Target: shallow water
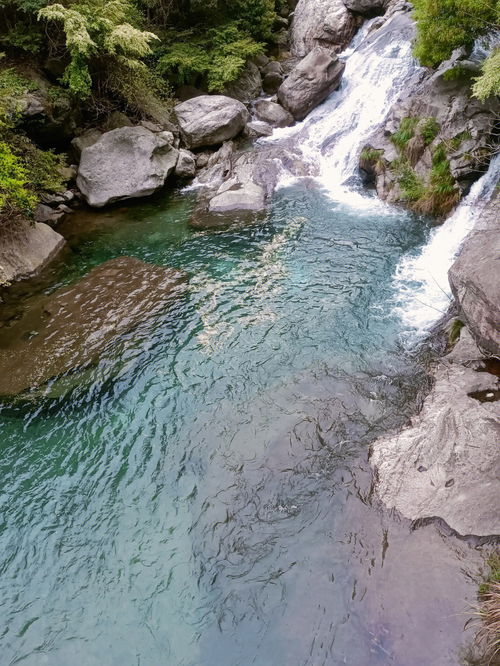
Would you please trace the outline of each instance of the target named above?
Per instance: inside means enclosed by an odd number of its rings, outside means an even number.
[[[61,228],[73,250],[47,274],[47,290],[71,282],[102,261],[122,254],[185,270],[190,274],[189,294],[171,309],[151,318],[111,349],[69,389],[53,381],[50,397],[2,406],[0,413],[0,651],[2,664],[185,666],[391,664],[400,666],[458,664],[467,600],[473,600],[477,585],[468,573],[477,570],[480,557],[468,544],[443,537],[434,525],[411,532],[409,524],[383,511],[372,498],[367,448],[376,436],[405,423],[417,407],[426,383],[420,357],[404,348],[405,332],[395,310],[394,270],[401,256],[422,246],[429,233],[423,222],[395,209],[352,209],[306,183],[278,192],[264,224],[217,233],[194,233],[187,228],[191,199],[171,192],[127,209],[75,214]],[[19,316],[37,294],[7,306]]]

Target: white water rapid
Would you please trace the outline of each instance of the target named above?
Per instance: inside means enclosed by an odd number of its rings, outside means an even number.
[[[424,335],[448,308],[451,296],[447,273],[465,238],[474,227],[476,214],[482,203],[488,202],[500,176],[500,154],[491,161],[488,171],[472,187],[470,192],[453,213],[441,226],[433,229],[427,243],[418,255],[409,255],[402,258],[396,270],[395,283],[400,299],[397,309],[405,326],[411,333],[410,337],[414,339]]]
[[[389,208],[375,198],[359,191],[351,186],[357,175],[359,155],[362,146],[377,127],[383,123],[393,105],[410,80],[421,71],[412,55],[412,24],[406,15],[394,15],[379,30],[373,30],[375,19],[366,23],[349,48],[339,56],[346,61],[346,66],[340,89],[334,93],[302,122],[292,127],[275,131],[271,137],[260,143],[286,142],[301,150],[304,162],[308,164],[327,194],[336,201],[341,201],[354,208]],[[290,178],[284,175],[279,185],[284,186],[290,184]]]

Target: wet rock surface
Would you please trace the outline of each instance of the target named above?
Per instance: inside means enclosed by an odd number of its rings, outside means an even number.
[[[35,274],[48,264],[63,249],[65,242],[63,237],[46,224],[42,223],[31,224],[26,221],[17,220],[9,224],[4,222],[0,227],[0,282],[7,283],[28,277]]]
[[[500,402],[493,400],[480,401],[475,394],[496,395],[500,386],[498,377],[487,372],[477,372],[471,366],[482,358],[467,329],[463,329],[460,339],[452,353],[443,359],[434,370],[435,385],[424,403],[421,413],[412,420],[412,424],[397,435],[376,440],[370,462],[375,469],[377,494],[389,508],[394,508],[411,520],[439,518],[460,535],[492,536],[500,534],[500,481],[497,474],[500,464]]]
[[[94,207],[101,207],[120,200],[148,196],[164,185],[166,179],[176,167],[179,152],[172,147],[173,134],[166,132],[154,133],[141,126],[118,128],[103,134],[96,142],[82,150],[81,158],[77,180],[77,184],[88,204]]]
[[[151,265],[130,257],[121,257],[106,262],[96,267],[75,284],[60,289],[48,296],[42,296],[33,304],[19,321],[0,331],[0,396],[12,396],[42,385],[56,376],[95,362],[100,354],[124,334],[140,325],[145,327],[175,299],[183,292],[187,278],[182,271]]]
[[[257,100],[253,106],[254,113],[259,120],[272,126],[282,128],[293,124],[294,120],[293,116],[279,104],[268,100]]]
[[[317,45],[293,70],[278,90],[278,98],[283,107],[288,110],[296,120],[304,120],[308,113],[322,102],[338,87],[346,64],[342,62],[330,51]]]
[[[187,148],[196,148],[221,144],[226,141],[235,137],[243,130],[250,117],[245,106],[237,100],[223,95],[201,95],[183,102],[175,107],[174,112],[180,127],[181,133]]]

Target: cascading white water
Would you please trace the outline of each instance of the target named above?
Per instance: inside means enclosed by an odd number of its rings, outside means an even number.
[[[396,15],[385,23],[383,27],[374,31],[373,21],[368,22],[349,48],[340,57],[347,62],[340,89],[334,93],[302,122],[290,128],[275,131],[271,137],[260,142],[271,143],[285,141],[301,151],[304,161],[308,163],[329,196],[337,201],[342,201],[355,208],[381,207],[382,203],[349,187],[349,182],[357,173],[359,153],[362,145],[387,116],[391,107],[411,79],[420,69],[412,56],[411,25],[406,16]],[[285,176],[281,184],[285,185],[289,183]]]
[[[475,222],[475,215],[481,204],[488,201],[500,177],[500,154],[491,161],[488,171],[473,186],[470,192],[450,217],[440,227],[433,229],[428,242],[418,255],[410,255],[403,257],[397,268],[394,282],[399,296],[397,308],[403,322],[413,340],[425,334],[429,328],[448,308],[451,296],[447,273],[460,247],[468,233],[473,229]]]

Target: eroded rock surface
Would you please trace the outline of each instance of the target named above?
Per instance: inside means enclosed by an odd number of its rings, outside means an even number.
[[[376,471],[376,492],[389,508],[394,508],[411,520],[439,517],[461,535],[490,536],[500,534],[500,481],[498,473],[500,466],[500,423],[499,378],[487,372],[477,372],[470,366],[483,357],[464,328],[460,340],[451,354],[438,364],[434,371],[435,385],[424,403],[421,413],[400,434],[376,440],[370,462]]]
[[[350,12],[342,0],[299,0],[295,10],[291,27],[290,42],[293,55],[300,56],[306,56],[315,46],[323,46],[338,52],[344,49],[353,37],[360,23],[356,17]]]
[[[154,133],[141,126],[120,128],[105,133],[91,145],[83,148],[77,180],[77,185],[90,206],[101,207],[120,200],[148,196],[164,185],[166,179],[176,167],[179,152],[172,146],[173,135],[169,132]]]
[[[296,120],[304,120],[308,113],[322,102],[338,87],[345,68],[345,63],[340,61],[331,51],[317,45],[293,70],[278,90],[278,98],[283,107],[288,110]]]
[[[92,270],[76,284],[62,288],[50,295],[41,297],[14,325],[0,332],[0,395],[9,396],[16,395],[23,391],[40,386],[56,376],[97,361],[100,354],[123,334],[139,326],[147,326],[172,300],[180,295],[185,287],[186,277],[183,272],[148,264],[132,257],[122,257],[105,262]]]
[[[235,137],[243,130],[249,118],[249,114],[245,106],[237,100],[223,95],[201,95],[188,100],[176,106],[174,110],[185,143],[188,148],[196,148],[221,144],[226,141]]]
[[[0,283],[8,283],[34,275],[50,262],[62,249],[65,244],[64,238],[45,223],[39,223],[31,224],[26,221],[17,221],[10,223],[1,223],[0,228]]]

